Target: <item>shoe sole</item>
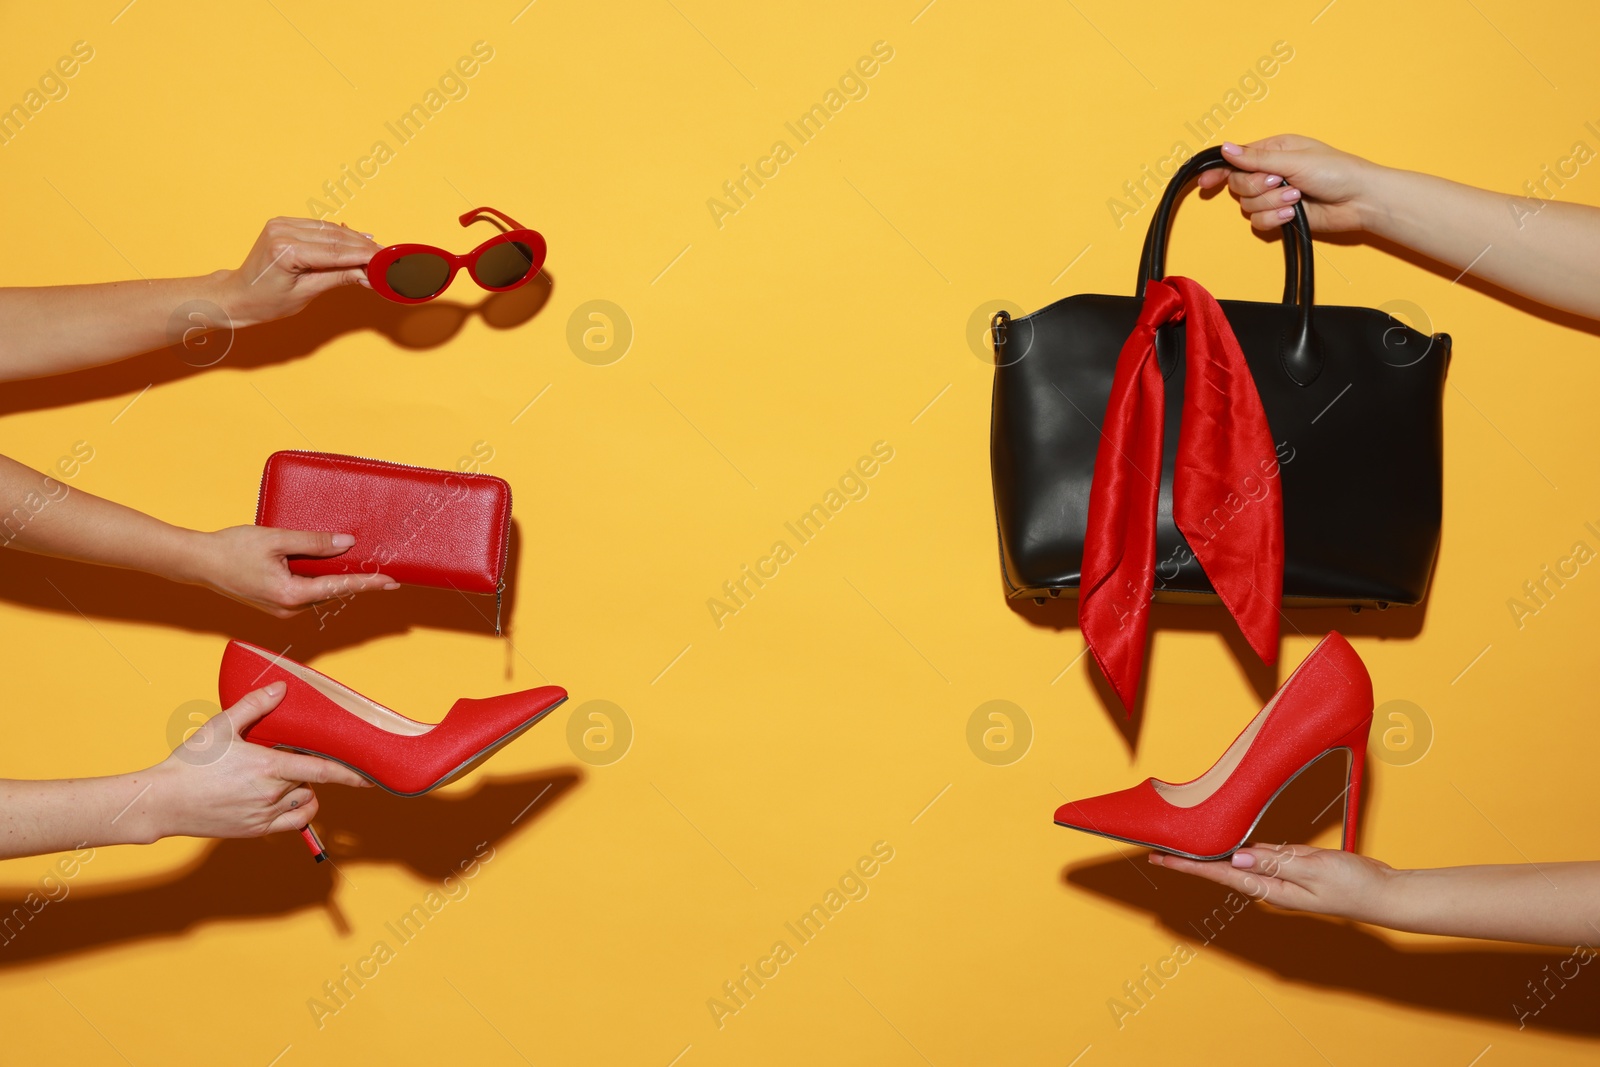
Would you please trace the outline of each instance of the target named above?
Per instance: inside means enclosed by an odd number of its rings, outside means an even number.
[[[568,698],[562,697],[527,721],[469,758],[444,776],[422,790],[414,792],[404,792],[391,788],[360,768],[343,760],[318,751],[286,745],[273,745],[274,749],[295,752],[331,761],[346,767],[391,794],[402,797],[416,797],[424,795],[459,778],[546,717],[558,707],[565,703]]]
[[[1306,763],[1275,790],[1263,806],[1240,842],[1225,852],[1214,855],[1201,855],[1154,843],[1120,836],[1056,820],[1056,825],[1092,835],[1164,853],[1202,862],[1226,859],[1246,845],[1261,820],[1280,794],[1302,774],[1324,758],[1336,752],[1344,751],[1349,759],[1353,759],[1353,750],[1340,746],[1321,753]],[[1351,802],[1349,796],[1349,779],[1344,794],[1347,806]],[[1352,843],[1344,840],[1342,830],[1341,851]],[[1343,825],[1348,826],[1347,817]]]

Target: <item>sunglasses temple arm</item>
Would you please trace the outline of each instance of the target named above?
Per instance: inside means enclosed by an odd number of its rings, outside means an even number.
[[[526,228],[507,215],[495,209],[487,207],[481,207],[468,212],[460,216],[460,223],[464,228],[481,219],[487,214],[495,217],[514,229],[522,229]]]

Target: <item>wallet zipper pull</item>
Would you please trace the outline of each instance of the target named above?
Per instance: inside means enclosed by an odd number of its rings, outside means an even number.
[[[503,580],[497,584],[496,593],[496,602],[495,631],[496,637],[502,635],[501,617],[502,597],[505,585]]]

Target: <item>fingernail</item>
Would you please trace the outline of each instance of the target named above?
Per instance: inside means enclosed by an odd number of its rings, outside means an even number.
[[[1223,142],[1222,149],[1224,153],[1232,155],[1238,155],[1242,153],[1242,149],[1236,144],[1229,142]]]
[[[335,548],[347,549],[354,545],[356,539],[352,534],[334,534],[332,538],[332,543]]]
[[[1291,207],[1281,208],[1277,213],[1277,218],[1284,220],[1288,220],[1295,217],[1295,210]]]
[[[269,697],[277,697],[283,694],[286,689],[286,683],[282,681],[275,681],[265,687],[265,691]]]
[[[1162,865],[1162,860],[1159,854],[1155,853],[1151,853],[1146,857],[1149,863],[1157,865]]]
[[[1282,183],[1283,179],[1281,176],[1273,175],[1269,175],[1265,180],[1264,184],[1268,188],[1272,188]]]
[[[1300,189],[1292,188],[1285,188],[1280,195],[1281,199],[1286,202],[1292,202],[1298,200],[1301,195]]]
[[[388,582],[383,588],[386,590],[395,590],[401,587],[400,583],[394,582]]]
[[[1250,854],[1242,852],[1235,852],[1231,858],[1231,863],[1234,868],[1252,868],[1255,862],[1254,857]]]

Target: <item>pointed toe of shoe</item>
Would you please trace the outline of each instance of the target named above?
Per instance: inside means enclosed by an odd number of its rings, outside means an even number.
[[[566,690],[558,686],[544,686],[485,698],[461,698],[453,706],[440,726],[449,738],[449,759],[475,765],[537,723],[568,698]],[[447,774],[453,776],[461,771],[458,765]]]
[[[413,746],[409,757],[379,784],[401,795],[414,796],[427,793],[477,767],[567,699],[566,691],[554,685],[485,698],[459,698],[434,731],[433,745]]]
[[[1130,840],[1129,834],[1138,827],[1138,814],[1147,808],[1141,793],[1150,789],[1149,781],[1135,787],[1065,803],[1056,810],[1054,820],[1058,825],[1088,833],[1125,840]]]
[[[484,698],[460,698],[451,709],[450,716],[469,720],[478,728],[491,734],[521,727],[537,721],[567,699],[568,694],[564,688],[551,685]]]
[[[1204,804],[1189,809],[1168,804],[1156,789],[1154,779],[1147,779],[1134,787],[1065,804],[1056,810],[1055,822],[1064,827],[1143,847],[1197,859],[1214,859],[1229,854],[1238,847],[1231,824],[1218,818]]]

